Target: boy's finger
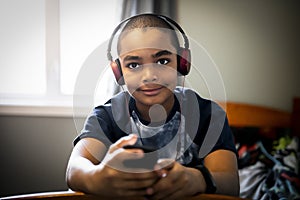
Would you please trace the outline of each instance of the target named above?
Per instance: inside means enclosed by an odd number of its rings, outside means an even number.
[[[120,161],[128,160],[132,160],[139,159],[144,157],[144,152],[142,150],[138,149],[129,149],[131,150],[126,150],[121,152],[118,156]]]
[[[121,148],[117,148],[112,154],[110,154],[111,156],[109,160],[109,162],[107,162],[107,164],[115,169],[121,170],[124,171],[123,169],[124,167],[124,161],[127,160],[133,160],[140,159],[144,157],[144,153],[143,151],[138,149],[134,149],[126,150]]]
[[[121,148],[126,145],[132,145],[136,143],[137,139],[137,135],[133,134],[126,136],[121,138],[116,142],[112,145],[111,146],[109,152],[110,150],[110,154],[111,153],[120,148]]]
[[[173,159],[159,159],[157,162],[157,164],[160,168],[169,169],[173,168],[174,164],[175,164],[175,160]]]
[[[116,142],[116,146],[118,146],[120,148],[126,145],[132,145],[136,143],[137,139],[137,135],[134,134],[130,134],[130,135],[123,137]]]
[[[175,161],[176,160],[170,159],[159,159],[157,163],[154,167],[154,169],[159,176],[163,178],[164,177],[166,177],[169,170],[173,168]]]

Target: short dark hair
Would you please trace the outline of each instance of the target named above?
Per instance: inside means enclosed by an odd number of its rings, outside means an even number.
[[[130,19],[126,24],[122,30],[118,39],[118,42],[117,47],[118,53],[120,53],[120,39],[122,36],[122,34],[128,31],[138,28],[142,29],[145,28],[155,27],[157,28],[168,29],[172,39],[171,40],[172,45],[174,46],[177,52],[179,52],[178,51],[180,47],[179,39],[178,38],[175,30],[167,21],[162,18],[158,16],[152,15],[139,15]]]

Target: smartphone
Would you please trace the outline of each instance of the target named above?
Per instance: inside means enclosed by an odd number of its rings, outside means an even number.
[[[122,148],[127,149],[140,149],[144,151],[145,153],[154,152],[156,149],[155,148],[151,146],[143,145],[133,144],[135,145],[127,145]]]
[[[134,144],[136,145],[127,145],[122,148],[127,149],[140,149],[144,151],[144,157],[140,159],[129,159],[124,161],[123,163],[125,167],[132,168],[138,168],[149,169],[153,169],[155,164],[156,164],[158,159],[158,155],[156,150],[155,148],[150,146],[140,145]]]

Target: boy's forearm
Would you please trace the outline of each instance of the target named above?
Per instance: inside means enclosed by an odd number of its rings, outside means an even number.
[[[190,180],[191,180],[189,185],[188,185],[187,189],[191,190],[190,194],[194,195],[200,193],[204,193],[206,185],[204,178],[199,170],[194,168],[186,168],[189,170],[190,174]]]
[[[92,187],[91,188],[92,175],[95,168],[95,165],[88,160],[84,158],[75,158],[77,159],[73,159],[69,162],[66,174],[66,180],[69,188],[75,191],[80,191],[88,193],[91,193]]]
[[[211,172],[217,186],[217,190],[216,193],[234,196],[239,196],[239,181],[238,172]]]
[[[238,174],[235,172],[211,172],[211,174],[217,186],[217,190],[216,193],[234,196],[238,196],[239,194],[239,181]],[[192,184],[187,188],[191,190],[192,190],[194,194],[197,193],[205,193],[206,187],[206,183],[204,178],[202,174],[198,169],[191,168],[189,169],[191,176]]]

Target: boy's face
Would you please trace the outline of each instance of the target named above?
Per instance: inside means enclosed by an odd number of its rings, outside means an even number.
[[[176,50],[171,41],[170,33],[153,28],[149,29],[134,29],[122,36],[120,43],[120,59],[122,70],[126,85],[129,91],[134,97],[136,100],[137,106],[150,106],[157,104],[167,107],[172,106],[174,99],[173,90],[175,89],[177,82],[177,55]]]

